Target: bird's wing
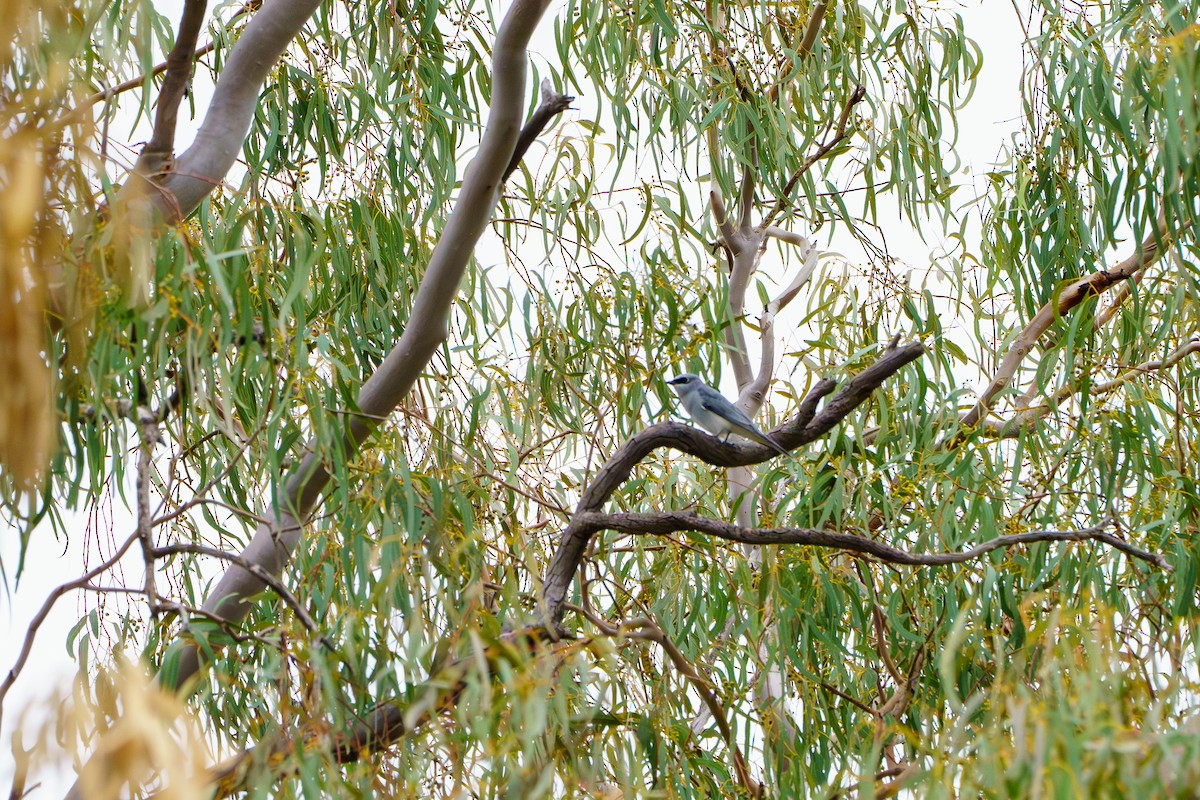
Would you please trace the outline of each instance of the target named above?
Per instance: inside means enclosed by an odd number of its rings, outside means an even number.
[[[722,397],[718,399],[704,399],[701,406],[711,412],[718,415],[736,425],[753,430],[758,430],[753,422],[742,410],[732,403]]]
[[[727,420],[736,431],[747,438],[770,447],[783,454],[788,453],[779,444],[762,432],[740,408],[721,397],[719,401],[706,399],[702,403],[703,408]]]

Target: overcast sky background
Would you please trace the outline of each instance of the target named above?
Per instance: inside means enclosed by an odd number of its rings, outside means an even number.
[[[0,594],[0,674],[6,674],[16,658],[29,624],[53,588],[98,562],[135,529],[134,518],[117,497],[108,518],[88,519],[81,515],[69,515],[70,541],[57,541],[47,525],[34,532],[26,557],[27,568],[15,592],[11,591],[20,548],[15,530],[0,531],[0,560],[10,583]],[[1016,12],[1009,3],[991,2],[964,2],[957,8],[963,17],[968,35],[982,47],[984,61],[973,100],[959,115],[958,152],[974,180],[977,195],[985,185],[984,177],[1017,127],[1020,110],[1019,80],[1023,37]],[[47,712],[46,700],[56,693],[68,694],[76,663],[65,647],[66,632],[97,603],[96,596],[73,593],[61,598],[41,629],[31,657],[5,703],[4,726],[0,736],[0,788],[11,784],[12,770],[10,737],[26,706],[30,709],[23,726],[28,731],[39,726]],[[889,251],[901,261],[923,270],[942,249],[939,239],[924,240],[896,215],[896,225],[886,228]],[[128,149],[113,149],[131,162],[138,145],[150,136],[146,122],[130,131],[130,122],[112,125],[110,135],[115,142],[124,142]],[[551,7],[534,40],[534,57],[544,64],[557,58],[552,23],[559,8]],[[140,584],[142,577],[141,558],[135,547],[106,583]],[[66,770],[58,774],[38,776],[44,783],[29,795],[34,798],[59,797],[74,779]],[[195,107],[202,116],[212,88],[201,71],[194,88]],[[181,118],[177,150],[186,149],[200,120]],[[182,9],[182,0],[153,0],[159,11],[177,23]],[[836,240],[819,244],[855,258],[856,246]],[[886,205],[880,198],[881,222],[887,219]],[[126,496],[134,497],[132,470]],[[973,215],[971,231],[979,231],[978,215]]]

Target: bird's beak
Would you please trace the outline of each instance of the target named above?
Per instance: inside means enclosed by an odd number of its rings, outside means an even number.
[[[666,382],[668,385],[672,385],[679,384],[685,382],[685,378],[681,377],[677,377]]]

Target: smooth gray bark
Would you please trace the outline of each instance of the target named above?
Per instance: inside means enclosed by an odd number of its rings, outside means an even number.
[[[461,190],[415,296],[412,312],[401,338],[360,391],[358,402],[360,414],[350,418],[344,443],[346,452],[355,451],[378,425],[392,413],[413,386],[447,335],[448,315],[476,243],[491,219],[504,173],[510,164],[520,130],[525,97],[528,41],[548,5],[548,0],[515,0],[497,33],[493,54],[493,93],[489,116],[476,157],[467,168]],[[310,443],[308,454],[289,478],[273,524],[260,526],[239,558],[258,565],[273,575],[280,574],[303,535],[302,520],[316,507],[331,477],[314,444]],[[244,600],[265,588],[262,580],[239,566],[231,566],[201,608],[234,623],[244,618],[250,609]],[[183,640],[176,671],[160,680],[177,687],[198,671],[201,657],[195,644]]]
[[[191,146],[176,159],[173,169],[162,176],[157,182],[162,191],[155,193],[157,205],[167,220],[186,218],[224,179],[240,153],[259,99],[261,88],[271,70],[275,68],[287,47],[315,12],[321,0],[265,0],[249,22],[231,50],[218,79],[204,120]]]

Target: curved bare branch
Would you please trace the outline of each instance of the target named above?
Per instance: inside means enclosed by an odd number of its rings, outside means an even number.
[[[779,545],[790,544],[819,547],[864,554],[891,564],[914,566],[933,566],[957,564],[975,560],[997,549],[1039,542],[1064,541],[1100,541],[1130,556],[1150,563],[1166,571],[1171,571],[1172,567],[1163,556],[1137,548],[1109,532],[1112,522],[1080,530],[1066,531],[1041,531],[999,536],[966,551],[923,554],[910,552],[863,536],[819,529],[795,528],[743,528],[726,521],[704,517],[688,512],[629,513],[605,513],[590,511],[575,515],[573,522],[591,533],[608,530],[637,535],[665,535],[687,531],[703,533],[734,542],[758,545]]]
[[[77,578],[62,584],[52,590],[37,613],[30,622],[17,658],[4,680],[0,684],[0,720],[3,714],[3,704],[6,696],[29,658],[37,632],[48,616],[59,598],[73,590],[84,588],[95,578],[114,566],[139,539],[136,531],[124,541],[108,559]]]
[[[586,514],[598,511],[631,474],[634,468],[657,448],[670,447],[693,455],[714,466],[733,467],[761,463],[777,455],[766,445],[727,443],[693,428],[674,422],[663,422],[649,427],[627,440],[597,473],[583,493],[573,518],[564,531],[558,548],[546,572],[542,593],[542,612],[549,627],[556,629],[563,616],[567,592],[595,530],[582,522]],[[920,357],[926,351],[919,341],[904,346],[889,348],[878,361],[849,380],[818,414],[816,408],[820,400],[832,392],[837,383],[827,379],[820,380],[802,401],[796,415],[768,434],[788,450],[816,440],[832,429],[886,380],[904,366]]]

